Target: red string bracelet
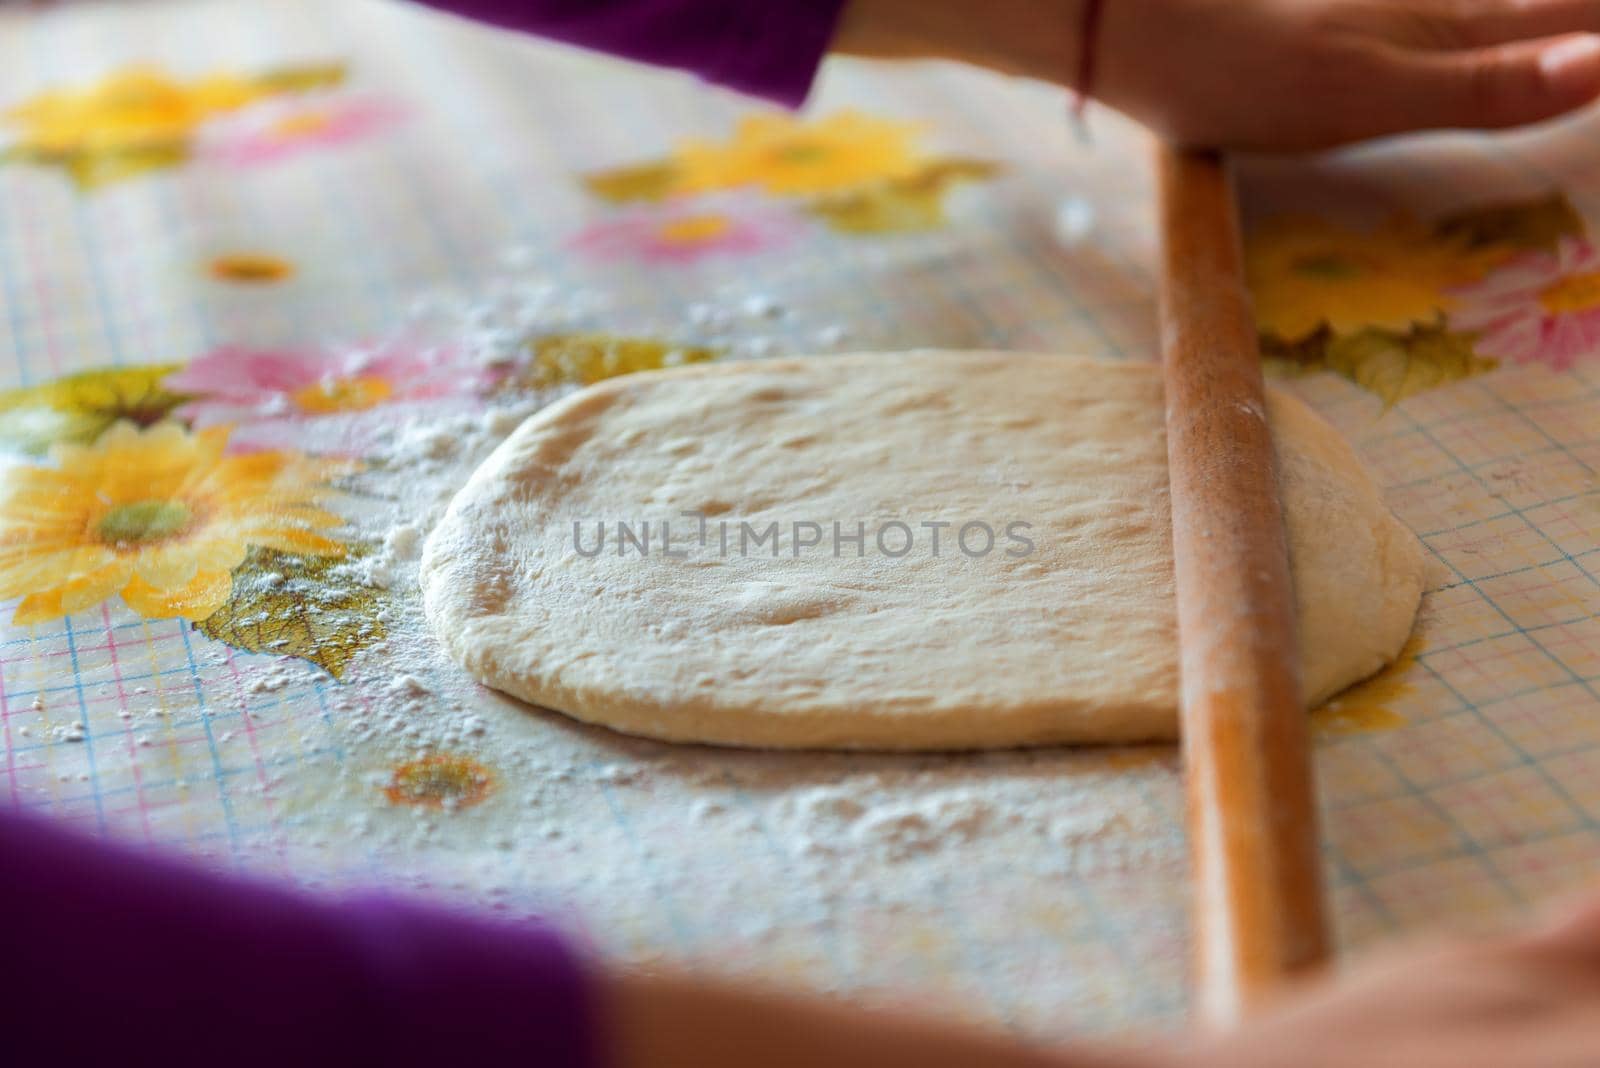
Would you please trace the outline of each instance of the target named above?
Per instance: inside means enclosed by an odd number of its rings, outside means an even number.
[[[1081,135],[1087,140],[1088,132],[1085,115],[1088,103],[1092,96],[1096,71],[1097,45],[1098,30],[1105,0],[1083,0],[1078,64],[1071,113]]]

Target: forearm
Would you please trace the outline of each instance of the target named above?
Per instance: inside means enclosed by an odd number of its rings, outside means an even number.
[[[648,62],[691,70],[709,80],[795,106],[802,102],[826,50],[886,58],[940,58],[964,61],[1081,90],[1175,141],[1256,150],[1314,149],[1416,129],[1509,127],[1559,116],[1600,97],[1600,3],[1579,0],[1099,0],[1100,18],[1089,19],[1091,0],[558,0],[425,0],[469,16]],[[1087,56],[1093,56],[1093,85],[1079,85]]]
[[[926,1019],[871,1012],[804,996],[784,996],[687,975],[648,975],[581,962],[565,940],[541,924],[513,926],[377,897],[340,901],[310,897],[280,886],[222,876],[82,837],[34,818],[0,810],[0,1002],[6,1005],[8,1048],[52,1048],[64,1063],[115,1061],[129,1049],[172,1048],[173,1007],[182,1009],[181,1053],[167,1057],[174,1066],[226,1059],[247,1064],[494,1061],[552,1068],[974,1068],[1144,1068],[1143,1062],[1108,1055],[1049,1051]]]
[[[878,58],[941,58],[973,63],[1014,74],[1069,85],[1074,81],[1084,45],[1083,36],[1085,0],[851,0],[841,14],[832,47],[837,51]]]
[[[1141,1055],[1082,1047],[1069,1049],[1026,1045],[1008,1038],[923,1017],[865,1010],[818,999],[776,995],[684,976],[622,973],[603,978],[597,999],[610,1045],[606,1059],[609,1068],[751,1068],[1019,1068],[1151,1068],[1156,1062]]]

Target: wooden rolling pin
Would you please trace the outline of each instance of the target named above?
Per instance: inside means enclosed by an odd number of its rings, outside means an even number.
[[[1284,976],[1318,963],[1328,950],[1307,713],[1301,700],[1293,598],[1256,333],[1245,282],[1234,196],[1225,161],[1217,154],[1161,147],[1158,168],[1161,234],[1161,316],[1182,687],[1182,727],[1192,857],[1200,1007],[1211,1021],[1229,1023]]]

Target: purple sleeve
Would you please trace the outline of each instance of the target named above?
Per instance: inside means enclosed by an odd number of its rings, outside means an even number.
[[[803,102],[832,35],[845,0],[422,0],[426,3],[475,19],[652,64],[692,71],[713,82],[795,107]]]
[[[0,811],[0,1063],[30,1049],[44,1063],[272,1066],[303,1064],[500,1064],[547,1068],[594,1068],[598,1063],[590,986],[572,949],[547,927],[501,924],[378,897],[323,901],[271,885],[215,875],[77,836],[28,816]]]

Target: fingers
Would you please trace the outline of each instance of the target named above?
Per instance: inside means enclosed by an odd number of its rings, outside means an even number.
[[[1422,49],[1453,50],[1475,49],[1580,32],[1600,32],[1600,4],[1592,0],[1425,0],[1388,5],[1382,11],[1382,18],[1388,25],[1388,38],[1400,46]]]
[[[1579,899],[1565,901],[1549,911],[1536,926],[1535,936],[1587,955],[1600,957],[1600,898],[1590,892]]]
[[[1554,118],[1600,97],[1600,35],[1572,34],[1564,36],[1463,52],[1397,53],[1390,57],[1381,89],[1389,132],[1410,129],[1472,128],[1477,129],[1509,127]]]

